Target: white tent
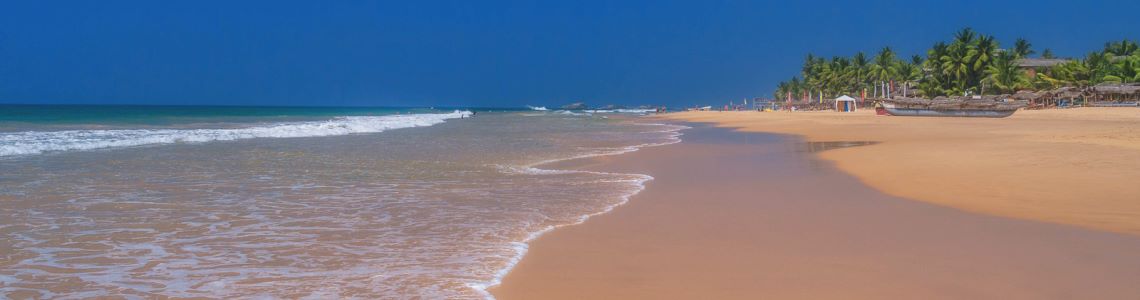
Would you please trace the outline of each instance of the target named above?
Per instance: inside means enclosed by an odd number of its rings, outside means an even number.
[[[856,99],[846,95],[843,95],[835,99],[835,107],[836,111],[843,112],[854,112],[856,109]]]

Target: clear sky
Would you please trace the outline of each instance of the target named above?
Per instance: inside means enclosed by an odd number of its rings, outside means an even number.
[[[1047,46],[1060,56],[1080,56],[1110,40],[1140,39],[1140,1],[715,1],[230,1],[111,1],[7,1],[0,5],[0,103],[211,104],[277,105],[486,106],[556,105],[579,100],[592,104],[665,104],[675,106],[722,103],[728,100],[771,95],[776,83],[797,73],[804,54],[848,55],[861,50],[871,53],[888,44],[904,55],[923,53],[936,40],[946,40],[964,25],[995,36],[1006,46],[1019,36],[1029,39],[1038,51]]]

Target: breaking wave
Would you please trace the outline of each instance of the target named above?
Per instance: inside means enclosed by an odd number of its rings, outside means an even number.
[[[205,129],[134,129],[100,130],[32,131],[0,133],[0,156],[28,155],[55,152],[180,143],[195,143],[260,138],[281,138],[331,136],[361,133],[374,133],[394,129],[413,127],[431,126],[452,119],[470,116],[471,111],[455,111],[450,113],[373,116],[345,116],[323,121],[293,122],[243,128]]]

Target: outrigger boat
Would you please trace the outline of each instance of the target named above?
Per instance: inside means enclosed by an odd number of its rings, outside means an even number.
[[[896,98],[892,99],[881,99],[877,101],[876,110],[887,115],[902,116],[962,117],[977,117],[1000,118],[1008,117],[1021,108],[1026,106],[1025,103],[1005,101],[992,99],[940,99],[932,100],[912,98]]]

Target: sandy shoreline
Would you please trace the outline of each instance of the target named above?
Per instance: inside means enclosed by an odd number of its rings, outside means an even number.
[[[527,256],[491,292],[500,299],[757,298],[797,299],[968,298],[1092,298],[1111,299],[1140,294],[1140,262],[1140,238],[1073,227],[969,213],[888,196],[835,169],[832,163],[816,159],[810,147],[787,136],[740,133],[708,128],[690,130],[680,144],[649,148],[629,154],[570,162],[566,165],[585,170],[650,174],[656,178],[626,205],[582,224],[555,230],[532,242]],[[874,145],[824,151],[824,156],[879,146]]]
[[[815,112],[786,113],[730,112],[690,112],[665,115],[670,119],[711,123],[750,132],[768,132],[800,135],[811,141],[878,141],[876,145],[821,153],[822,157],[871,186],[888,194],[980,213],[1073,225],[1089,228],[1140,235],[1140,132],[1140,108],[1081,108],[1061,110],[1019,111],[1011,117],[1002,119],[894,117],[879,117],[866,110],[855,113]]]

